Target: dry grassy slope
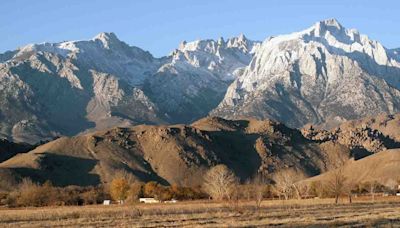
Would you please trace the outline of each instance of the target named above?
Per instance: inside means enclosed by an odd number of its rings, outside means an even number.
[[[377,181],[382,184],[386,183],[390,180],[397,181],[400,177],[400,149],[394,149],[381,152],[375,154],[356,161],[350,159],[347,164],[342,168],[344,176],[346,176],[346,179],[352,183],[360,183],[364,182]],[[333,178],[334,172],[333,170],[308,179],[307,178],[306,182],[318,181],[328,181]]]
[[[91,185],[110,181],[117,170],[126,170],[131,173],[137,178],[144,181],[155,180],[165,183],[192,184],[199,184],[202,180],[202,175],[209,167],[222,163],[228,165],[243,181],[259,172],[270,174],[278,170],[288,168],[295,168],[308,175],[315,175],[330,169],[339,157],[349,157],[350,151],[345,147],[331,142],[317,143],[304,138],[300,131],[291,129],[273,121],[243,120],[233,121],[212,117],[196,121],[193,125],[153,126],[141,125],[129,128],[119,128],[82,135],[70,138],[61,138],[41,146],[26,154],[20,154],[0,164],[0,168],[9,168],[23,176],[28,176],[40,181],[50,180],[57,185]]]

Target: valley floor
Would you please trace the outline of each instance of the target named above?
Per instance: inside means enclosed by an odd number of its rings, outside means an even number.
[[[164,204],[125,206],[114,205],[108,206],[58,207],[11,209],[0,209],[0,227],[55,227],[59,226],[66,227],[166,227],[170,226],[195,227],[262,227],[267,226],[300,227],[311,226],[315,227],[338,226],[348,227],[361,226],[374,227],[378,226],[389,227],[400,227],[400,199],[393,197],[376,199],[373,204],[369,199],[358,198],[351,204],[344,202],[338,205],[332,205],[333,199],[319,199],[279,201],[264,201],[261,208],[257,210],[252,202],[230,203],[220,203],[195,201],[191,202],[180,202],[176,204]]]

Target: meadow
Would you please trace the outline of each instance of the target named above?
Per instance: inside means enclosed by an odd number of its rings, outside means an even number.
[[[382,197],[376,198],[373,203],[369,198],[355,198],[350,205],[344,198],[338,205],[333,204],[333,199],[273,200],[266,200],[262,202],[261,207],[257,208],[253,202],[231,202],[193,201],[180,202],[173,204],[162,203],[156,204],[118,205],[102,206],[104,205],[25,208],[10,209],[6,208],[0,209],[0,227],[176,227],[262,227],[269,226],[292,227],[304,227],[308,226],[319,227],[333,226],[352,227],[377,227],[400,227],[400,197]]]

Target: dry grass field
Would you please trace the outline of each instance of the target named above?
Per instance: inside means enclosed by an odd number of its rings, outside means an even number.
[[[333,199],[321,199],[278,201],[264,201],[261,208],[257,210],[251,202],[242,202],[238,204],[233,204],[195,201],[191,202],[182,202],[175,204],[162,204],[127,206],[112,205],[108,206],[62,207],[29,208],[19,209],[0,209],[0,227],[173,227],[177,226],[182,227],[262,227],[267,226],[300,227],[310,226],[317,227],[335,226],[350,227],[377,227],[400,227],[400,200],[394,197],[377,199],[372,204],[369,199],[356,199],[353,204],[344,203],[337,205],[332,204]]]

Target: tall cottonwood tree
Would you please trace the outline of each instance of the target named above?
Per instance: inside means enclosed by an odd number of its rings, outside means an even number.
[[[120,203],[122,203],[128,198],[130,189],[132,184],[134,183],[134,177],[129,173],[125,171],[118,171],[114,176],[114,177],[111,182],[109,191],[112,198]]]
[[[206,193],[207,193],[215,200],[231,199],[232,196],[237,185],[237,178],[233,172],[225,165],[217,165],[209,170],[206,174],[204,178],[203,187]]]

